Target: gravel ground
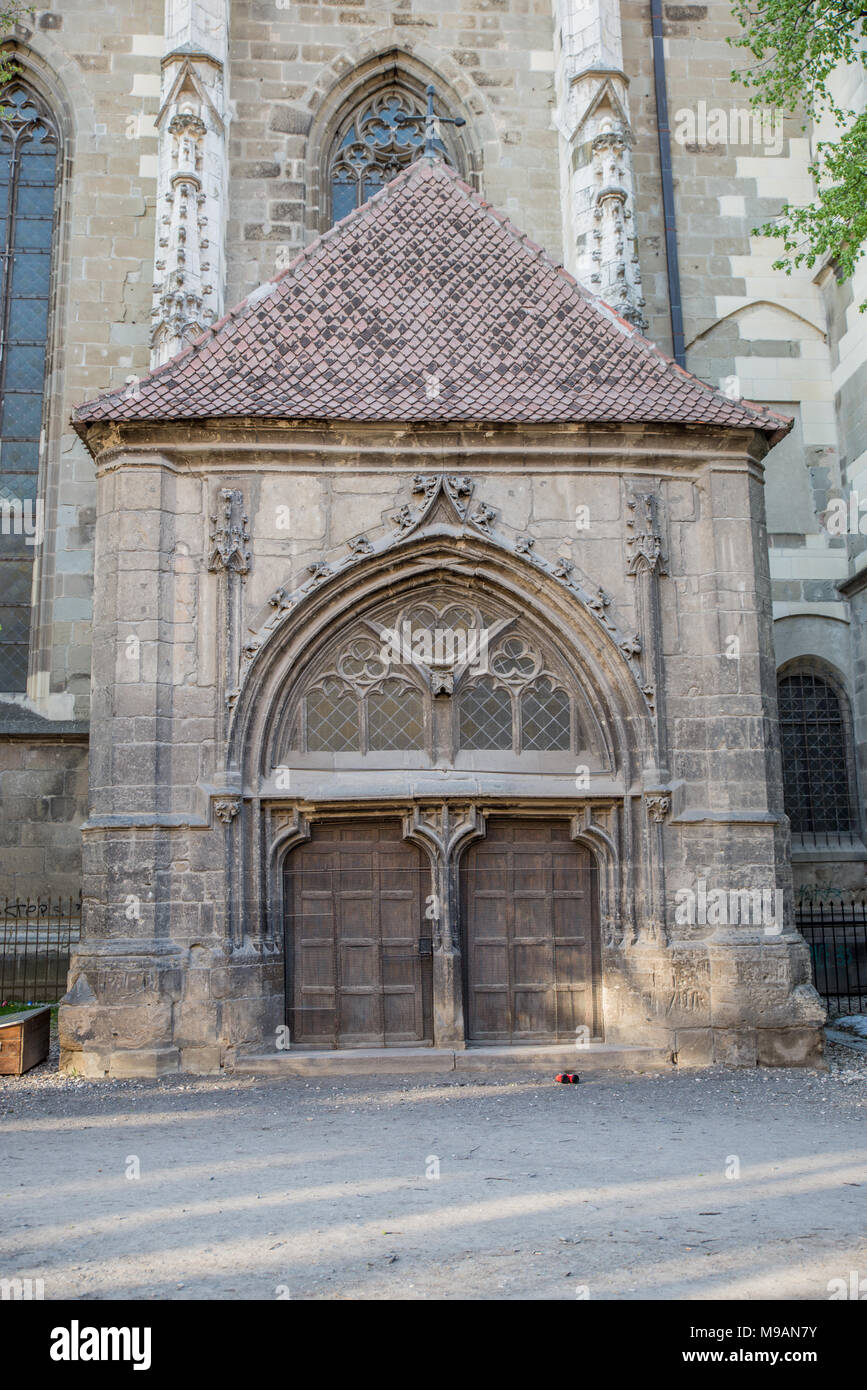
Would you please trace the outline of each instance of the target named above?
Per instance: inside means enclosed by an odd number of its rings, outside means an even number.
[[[95,1082],[59,1076],[53,1058],[23,1078],[0,1078],[0,1277],[43,1278],[46,1299],[643,1299],[827,1299],[829,1279],[867,1276],[864,1211],[867,1186],[867,1054],[828,1044],[828,1071],[714,1069],[642,1076],[602,1074],[568,1088],[516,1069],[483,1079],[429,1076],[329,1079],[175,1078],[154,1082]]]

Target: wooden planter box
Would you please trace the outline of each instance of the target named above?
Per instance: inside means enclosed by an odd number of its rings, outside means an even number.
[[[51,1006],[0,1016],[0,1074],[10,1075],[21,1075],[45,1059],[49,1050],[50,1022]]]

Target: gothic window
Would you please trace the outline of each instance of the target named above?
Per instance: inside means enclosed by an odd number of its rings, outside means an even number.
[[[783,675],[778,684],[785,809],[790,819],[793,833],[802,835],[831,834],[850,834],[856,829],[845,716],[840,697],[831,683],[811,669]]]
[[[306,751],[311,752],[330,752],[337,753],[420,749],[424,747],[424,705],[420,691],[410,680],[400,675],[389,675],[389,665],[381,658],[381,642],[366,634],[356,636],[340,650],[333,672],[327,673],[306,696]]]
[[[359,702],[354,692],[339,679],[329,679],[306,696],[306,740],[308,750],[334,752],[360,751]]]
[[[0,441],[0,503],[3,507],[0,534],[0,691],[25,691],[28,665],[33,554],[41,525],[41,510],[37,505],[40,436],[42,428],[59,141],[56,127],[38,97],[17,79],[3,91],[0,119]]]
[[[420,692],[402,680],[388,680],[367,695],[367,707],[368,747],[375,751],[421,749],[424,742],[424,709]]]
[[[426,104],[402,88],[391,86],[364,101],[343,123],[334,144],[329,170],[332,222],[338,221],[360,206],[417,157],[424,144],[424,120],[402,123],[410,116],[423,116]],[[452,127],[442,126],[442,155],[448,163],[457,164],[455,152],[450,146]]]
[[[375,754],[415,751],[449,761],[463,753],[541,754],[577,752],[585,735],[577,716],[576,693],[570,690],[558,656],[526,631],[517,615],[487,613],[470,602],[438,599],[435,595],[394,610],[390,605],[378,622],[367,618],[325,650],[299,695],[303,718],[298,719],[294,702],[286,711],[291,750],[302,753]]]
[[[521,697],[521,747],[523,751],[538,751],[569,750],[571,742],[571,702],[566,691],[554,687],[549,680],[543,678],[524,691]]]
[[[511,750],[513,746],[513,719],[511,694],[507,688],[496,685],[491,677],[482,676],[469,684],[460,697],[460,748],[471,750]]]

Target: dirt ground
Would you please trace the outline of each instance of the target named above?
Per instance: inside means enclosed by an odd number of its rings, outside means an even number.
[[[572,1087],[512,1069],[501,1076],[357,1077],[342,1081],[172,1078],[158,1082],[93,1082],[61,1077],[47,1063],[22,1079],[0,1077],[0,1276],[43,1279],[45,1299],[228,1299],[756,1299],[827,1300],[829,1281],[859,1273],[867,1296],[867,1053],[829,1045],[829,1071],[715,1069],[639,1076],[600,1074]]]

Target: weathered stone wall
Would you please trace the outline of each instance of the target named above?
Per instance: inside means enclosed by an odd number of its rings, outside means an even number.
[[[0,841],[3,871],[0,881],[0,907],[6,899],[25,899],[34,895],[79,897],[81,882],[81,847],[80,826],[86,816],[88,775],[86,743],[45,740],[37,742],[8,739],[0,742]]]
[[[231,129],[231,187],[228,304],[234,303],[272,275],[296,250],[329,225],[323,171],[338,117],[374,83],[407,76],[423,87],[432,80],[446,106],[469,122],[462,137],[485,198],[517,219],[530,236],[557,257],[561,254],[558,134],[551,121],[554,64],[550,0],[531,0],[517,7],[504,0],[480,0],[457,7],[412,0],[398,6],[388,3],[276,7],[267,0],[236,0],[231,9],[230,90],[237,114]]]
[[[730,83],[731,70],[752,61],[725,43],[737,30],[728,6],[717,0],[710,4],[663,6],[676,220],[688,368],[711,384],[795,416],[795,429],[766,460],[766,498],[778,666],[798,655],[831,660],[854,705],[860,765],[864,765],[864,689],[852,685],[853,659],[849,632],[850,606],[837,587],[847,578],[852,541],[828,535],[821,524],[828,501],[846,486],[849,466],[860,454],[858,423],[863,411],[864,320],[856,310],[866,291],[856,285],[838,287],[829,269],[803,267],[788,276],[772,267],[782,243],[754,235],[752,230],[774,217],[787,199],[797,206],[812,201],[808,142],[798,122],[770,109],[755,117],[743,87]],[[634,153],[644,286],[653,335],[663,344],[669,331],[661,232],[659,167],[648,6],[622,0],[624,48],[636,142]],[[841,75],[837,95],[860,110],[864,100],[857,72]],[[800,876],[831,872],[829,850],[810,868],[801,863]],[[861,872],[845,853],[836,861],[849,882]]]
[[[93,461],[68,422],[72,408],[89,396],[147,370],[156,186],[148,121],[157,108],[159,64],[153,36],[162,32],[162,0],[120,0],[95,5],[75,0],[61,11],[40,11],[15,29],[10,42],[25,77],[35,85],[55,111],[64,141],[46,394],[48,410],[38,493],[45,501],[45,543],[37,547],[31,666],[27,695],[0,695],[0,894],[77,893],[80,886],[80,827],[86,811],[85,746],[90,700],[90,659],[95,491]],[[21,741],[28,728],[38,736],[31,745]],[[67,746],[52,741],[52,736],[78,739]]]

